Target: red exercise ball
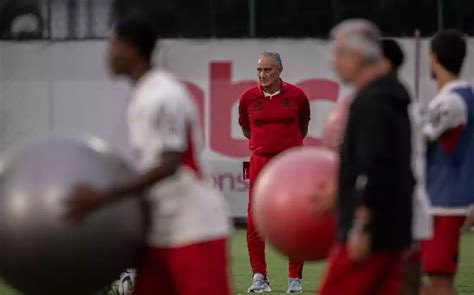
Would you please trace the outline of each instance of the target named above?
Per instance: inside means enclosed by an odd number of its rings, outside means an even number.
[[[320,260],[328,257],[329,251],[335,240],[336,226],[334,213],[323,214],[314,209],[314,203],[324,196],[321,192],[323,188],[329,185],[335,187],[338,168],[338,157],[334,152],[325,148],[303,147],[289,150],[276,157],[262,170],[255,184],[253,194],[253,218],[258,233],[279,251],[284,254],[295,259],[308,260]]]

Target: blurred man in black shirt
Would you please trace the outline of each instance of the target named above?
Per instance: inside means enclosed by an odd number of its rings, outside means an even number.
[[[408,110],[410,99],[406,90],[394,74],[382,75],[378,67],[382,54],[379,41],[380,34],[376,26],[368,21],[360,20],[348,20],[337,26],[332,33],[335,45],[334,51],[334,69],[342,81],[355,86],[357,93],[349,111],[349,117],[341,151],[339,185],[337,200],[338,224],[338,243],[332,253],[326,274],[320,290],[320,295],[332,295],[337,294],[352,295],[381,294],[388,295],[400,293],[402,252],[411,245],[412,198],[414,182],[411,166],[411,134]]]
[[[404,54],[402,49],[397,41],[393,39],[389,38],[383,38],[380,42],[382,53],[382,57],[379,63],[379,69],[382,75],[387,74],[393,74],[398,75],[400,68],[404,62]]]
[[[404,261],[402,285],[402,295],[419,295],[421,286],[421,255],[419,247],[419,241],[431,238],[433,230],[432,225],[432,220],[429,210],[429,202],[426,190],[425,177],[425,146],[423,142],[421,118],[420,113],[421,107],[417,100],[412,100],[409,108],[409,112],[412,128],[412,167],[417,183],[414,190],[413,203],[413,216],[412,225],[413,243],[411,248],[404,253]],[[404,53],[398,42],[393,39],[388,39],[384,38],[381,42],[383,57],[379,65],[381,74],[399,74],[399,70],[404,60]]]

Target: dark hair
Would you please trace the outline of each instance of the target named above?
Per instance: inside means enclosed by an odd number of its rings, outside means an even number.
[[[404,54],[398,42],[393,39],[382,39],[381,41],[381,45],[384,57],[389,60],[391,64],[394,71],[398,71],[398,70],[403,63],[404,61]]]
[[[156,29],[152,22],[145,18],[139,17],[132,17],[134,18],[129,18],[118,21],[116,25],[114,30],[118,37],[133,45],[137,49],[141,56],[149,62],[151,61],[152,54],[156,44],[158,36]]]
[[[464,59],[466,55],[466,42],[463,34],[455,30],[446,30],[436,33],[431,42],[431,51],[436,57],[439,63],[448,71],[456,75],[460,73]]]

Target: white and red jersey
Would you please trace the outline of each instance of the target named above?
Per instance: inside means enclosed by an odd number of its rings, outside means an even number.
[[[207,180],[201,164],[202,142],[202,135],[197,108],[185,87],[171,74],[161,71],[151,71],[143,77],[136,84],[128,110],[129,139],[134,155],[135,168],[140,172],[145,172],[159,165],[161,156],[165,152],[178,152],[183,153],[182,165],[174,175],[159,182],[148,193],[151,208],[152,222],[148,241],[151,246],[160,247],[175,247],[224,237],[228,235],[230,228],[228,217],[228,211],[222,195]]]
[[[423,134],[431,141],[435,141],[448,131],[453,131],[456,129],[462,128],[467,123],[468,117],[468,109],[462,96],[453,90],[460,88],[466,88],[470,86],[466,81],[456,80],[445,85],[435,97],[430,102],[428,106],[428,117],[423,127]],[[448,139],[444,139],[444,141],[453,141]]]
[[[136,85],[132,99],[129,105],[128,114],[129,136],[136,162],[136,169],[144,171],[154,167],[159,163],[161,154],[167,151],[185,153],[183,164],[197,173],[202,174],[201,156],[202,148],[202,135],[196,107],[188,92],[183,85],[170,74],[162,71],[148,72]]]
[[[474,180],[474,90],[466,81],[456,80],[443,86],[438,94],[430,103],[428,107],[428,117],[423,129],[425,137],[429,139],[427,154],[427,189],[432,207],[431,213],[438,215],[465,215],[470,207],[474,202],[474,191],[472,187]]]

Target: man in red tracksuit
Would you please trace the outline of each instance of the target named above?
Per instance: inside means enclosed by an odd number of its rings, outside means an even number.
[[[250,149],[253,151],[250,162],[249,176],[250,184],[247,229],[247,243],[253,275],[253,282],[247,292],[271,292],[267,277],[265,255],[265,243],[257,233],[253,224],[251,202],[253,185],[260,171],[274,156],[287,149],[302,145],[308,130],[308,125],[310,118],[310,111],[308,99],[303,91],[297,87],[281,80],[280,76],[283,68],[280,56],[277,52],[264,52],[259,55],[257,66],[259,85],[247,90],[240,99],[239,112],[239,122],[245,135],[250,141]],[[301,282],[303,262],[290,259],[289,269],[288,293],[302,292]]]

